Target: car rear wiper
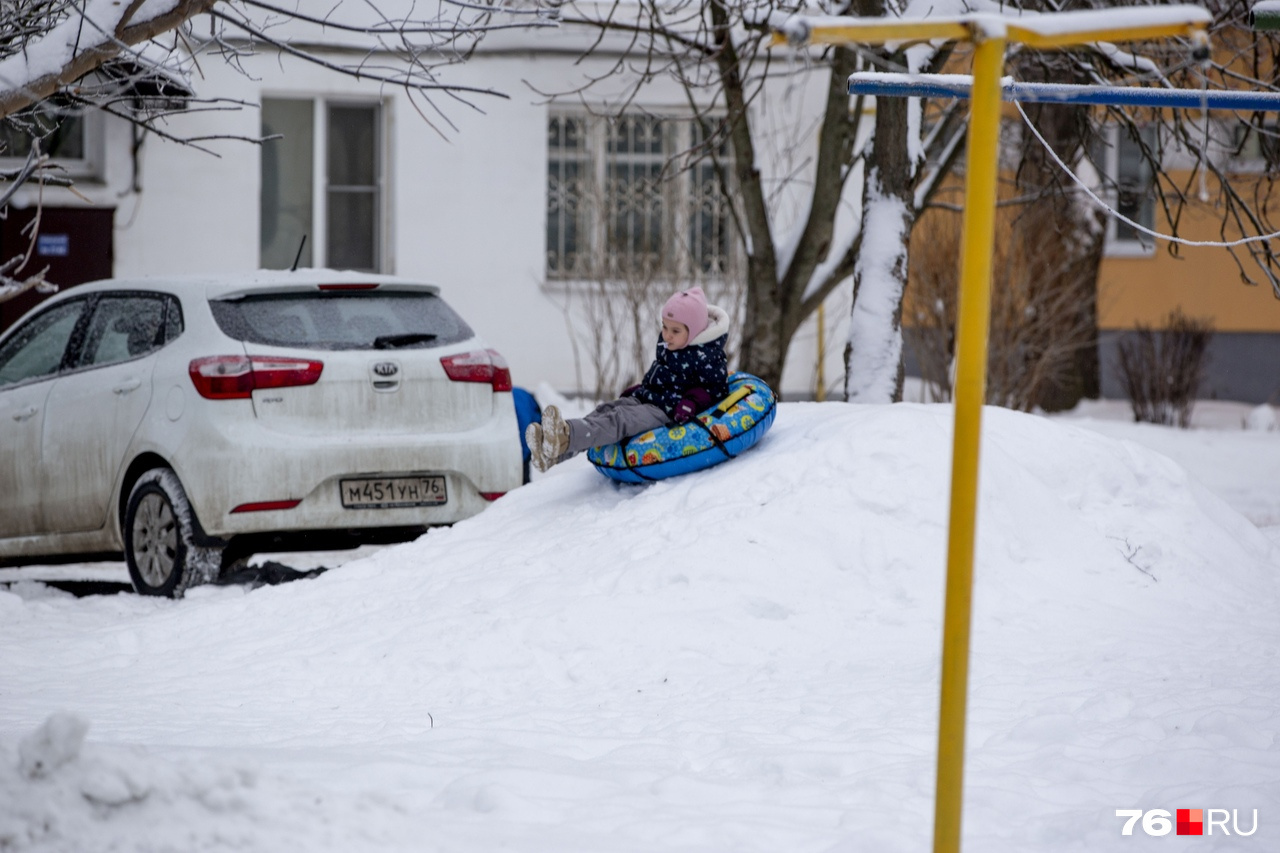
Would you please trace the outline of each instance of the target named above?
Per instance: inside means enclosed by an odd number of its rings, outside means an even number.
[[[409,346],[416,344],[429,342],[437,338],[437,334],[429,333],[405,333],[390,335],[382,335],[375,338],[373,342],[374,349],[385,349]]]

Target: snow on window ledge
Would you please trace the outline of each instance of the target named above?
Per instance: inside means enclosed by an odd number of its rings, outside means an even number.
[[[1154,243],[1135,240],[1107,240],[1104,249],[1104,258],[1146,258],[1153,257],[1155,253]]]

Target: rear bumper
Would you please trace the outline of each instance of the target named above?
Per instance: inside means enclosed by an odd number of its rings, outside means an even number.
[[[505,493],[522,483],[522,458],[514,412],[503,412],[476,429],[448,434],[347,436],[332,437],[288,435],[243,422],[222,431],[207,426],[190,432],[181,451],[170,458],[206,535],[219,538],[282,531],[426,526],[453,523],[479,513],[489,502],[482,494]],[[445,478],[447,503],[435,506],[348,510],[341,504],[340,481],[355,477],[394,477],[409,475],[440,475]],[[234,512],[246,504],[299,501],[291,508]]]

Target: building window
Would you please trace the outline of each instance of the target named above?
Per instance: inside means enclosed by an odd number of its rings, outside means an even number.
[[[100,178],[102,113],[63,103],[53,99],[6,117],[0,124],[0,168],[7,170],[20,169],[26,162],[34,146],[68,177],[86,179]]]
[[[1124,217],[1148,229],[1154,228],[1155,214],[1154,171],[1145,151],[1159,156],[1154,126],[1139,127],[1137,140],[1126,128],[1113,124],[1105,127],[1093,158],[1104,178],[1105,197],[1114,209]],[[1154,247],[1153,238],[1116,217],[1107,217],[1107,253],[1113,255],[1151,254]]]
[[[645,115],[627,115],[613,120],[588,115],[554,114],[548,120],[547,273],[551,279],[604,280],[633,278],[722,279],[729,275],[734,253],[729,202],[715,162],[729,167],[728,145],[721,143],[714,159],[701,156],[713,127],[705,121]]]
[[[1234,165],[1249,171],[1275,170],[1280,163],[1280,124],[1268,119],[1265,123],[1254,125],[1246,123],[1236,123],[1232,129],[1232,149],[1234,160]]]
[[[272,137],[262,144],[260,246],[262,268],[290,269],[297,258],[298,265],[376,272],[383,270],[382,215],[383,200],[382,111],[378,104],[333,102],[317,99],[266,98],[261,107],[263,137]]]

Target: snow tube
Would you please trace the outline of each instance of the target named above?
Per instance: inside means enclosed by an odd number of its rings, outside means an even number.
[[[625,439],[621,442],[588,450],[587,459],[605,476],[621,482],[642,483],[701,470],[731,459],[756,444],[770,428],[776,412],[776,397],[760,378],[740,372],[729,376],[730,395],[725,400],[703,411],[686,424],[663,427]]]

